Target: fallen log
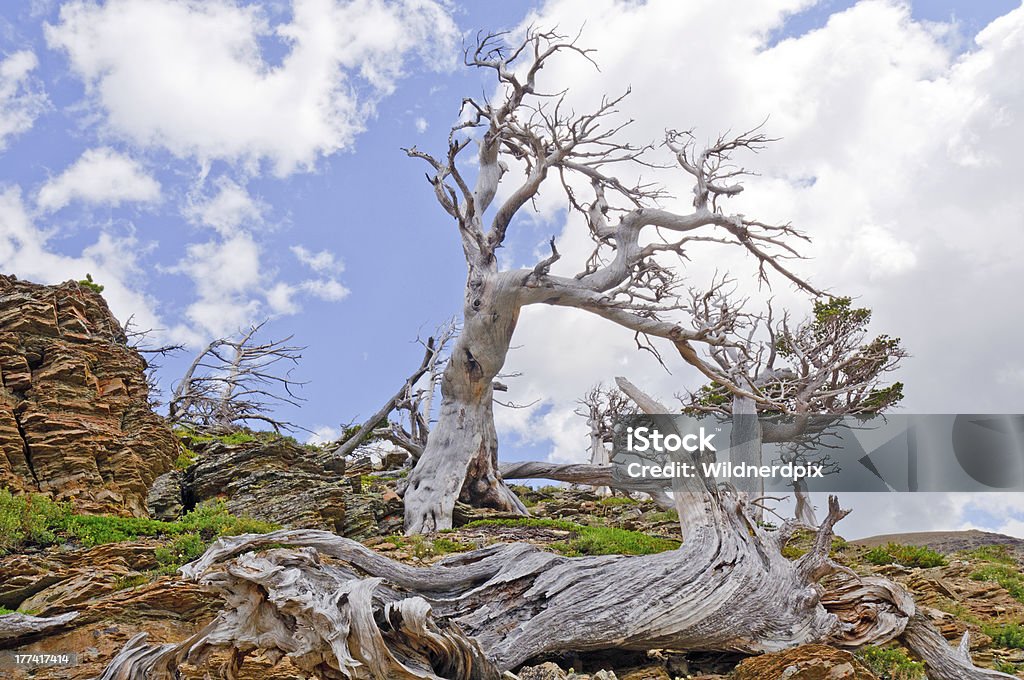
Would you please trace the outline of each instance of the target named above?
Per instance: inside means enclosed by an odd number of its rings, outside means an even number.
[[[749,521],[745,506],[734,495],[722,494],[719,531],[694,531],[678,550],[643,556],[562,557],[527,544],[502,544],[451,556],[426,569],[396,562],[354,542],[323,531],[293,530],[220,539],[198,560],[182,568],[182,574],[222,594],[227,606],[208,626],[180,644],[148,645],[142,637],[131,640],[101,676],[104,680],[169,679],[182,662],[200,663],[214,650],[230,650],[229,678],[256,649],[275,661],[287,655],[296,667],[324,678],[495,680],[531,659],[551,652],[620,649],[720,650],[755,654],[812,642],[851,646],[885,642],[898,637],[924,660],[935,680],[975,680],[1010,676],[974,667],[962,652],[947,645],[900,586],[882,578],[858,579],[828,557],[834,524],[846,514],[833,497],[810,552],[792,562],[779,553],[796,524],[770,531]],[[839,586],[827,592],[817,583],[828,574],[842,574]]]
[[[648,494],[661,509],[672,511],[676,509],[675,501],[665,490],[664,480],[635,478],[622,474],[620,467],[607,465],[581,464],[562,464],[533,461],[500,464],[499,469],[500,476],[505,480],[526,479],[544,479],[600,487],[608,487],[627,492],[640,492]]]

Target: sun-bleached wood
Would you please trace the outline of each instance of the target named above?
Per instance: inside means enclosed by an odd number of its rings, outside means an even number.
[[[527,544],[502,544],[451,556],[425,569],[396,562],[348,539],[317,530],[291,530],[219,539],[200,559],[181,570],[184,577],[204,584],[224,597],[225,607],[211,623],[181,644],[148,645],[142,636],[131,640],[101,676],[103,680],[158,680],[171,677],[182,662],[201,663],[211,651],[229,651],[228,678],[256,650],[272,660],[287,656],[297,668],[323,677],[368,680],[374,678],[492,680],[544,653],[568,650],[719,650],[756,654],[816,641],[850,648],[899,638],[924,660],[933,680],[974,680],[1013,677],[973,666],[963,650],[948,645],[915,606],[912,598],[901,586],[880,577],[858,578],[828,557],[835,523],[847,514],[833,497],[809,553],[792,562],[779,551],[797,525],[793,522],[771,531],[751,521],[741,498],[725,492],[720,503],[717,528],[691,533],[680,549],[644,556],[563,557]],[[818,583],[829,574],[836,580],[824,588]]]

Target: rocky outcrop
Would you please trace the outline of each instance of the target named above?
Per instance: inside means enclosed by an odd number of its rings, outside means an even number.
[[[217,442],[189,443],[189,447],[198,454],[196,462],[183,472],[172,471],[157,479],[151,490],[148,502],[153,517],[169,520],[207,500],[225,499],[229,512],[281,525],[287,528],[311,528],[328,530],[360,541],[382,533],[393,533],[402,530],[402,502],[392,493],[387,496],[363,488],[363,474],[374,471],[369,465],[345,468],[344,461],[334,459],[330,453],[301,446],[286,438],[265,438],[255,441],[230,445]]]
[[[803,646],[749,658],[741,662],[736,668],[732,676],[736,680],[877,680],[877,676],[872,673],[849,652],[822,645],[806,645]]]
[[[126,334],[99,294],[72,281],[55,286],[43,286],[0,275],[0,485],[19,492],[42,492],[58,500],[68,500],[81,512],[145,516],[148,488],[159,475],[169,470],[178,453],[178,443],[162,419],[151,411],[143,358],[127,344]]]

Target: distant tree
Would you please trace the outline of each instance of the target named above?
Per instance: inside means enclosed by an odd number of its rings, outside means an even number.
[[[684,397],[685,413],[762,414],[787,414],[797,416],[796,425],[749,433],[740,433],[749,457],[760,461],[762,441],[787,442],[787,455],[799,458],[801,450],[815,450],[818,433],[806,431],[807,416],[819,414],[832,416],[880,413],[897,405],[903,398],[903,382],[886,380],[908,354],[899,339],[882,334],[872,338],[867,334],[872,311],[854,306],[850,297],[836,297],[815,301],[811,315],[793,327],[787,314],[774,323],[771,309],[763,315],[747,313],[744,300],[737,300],[723,280],[710,294],[694,294],[694,313],[705,322],[722,326],[735,341],[730,345],[708,347],[698,366],[712,381]],[[807,524],[814,524],[816,519],[803,482],[796,483],[797,517]],[[754,424],[752,420],[739,425],[747,428]],[[772,429],[773,425],[766,423],[758,427]]]
[[[590,460],[591,465],[609,465],[611,461],[610,445],[614,442],[615,425],[618,420],[636,414],[636,409],[628,397],[618,389],[597,385],[590,390],[579,402],[580,406],[575,413],[586,418],[588,427]],[[611,488],[607,486],[594,486],[595,491],[602,496],[611,496]]]
[[[262,422],[277,431],[298,429],[294,424],[271,415],[276,407],[287,405],[298,406],[302,400],[294,391],[304,383],[291,378],[291,371],[301,358],[302,347],[289,344],[293,336],[266,342],[257,342],[256,337],[267,321],[253,325],[233,338],[220,338],[212,341],[196,355],[183,376],[172,388],[172,395],[168,403],[168,420],[174,424],[183,424],[216,431],[229,431],[253,422]]]

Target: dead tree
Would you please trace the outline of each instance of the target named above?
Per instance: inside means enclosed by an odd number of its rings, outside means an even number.
[[[275,408],[284,405],[298,406],[302,400],[294,391],[305,383],[292,379],[291,371],[301,358],[302,347],[288,344],[293,336],[258,344],[254,338],[266,323],[265,321],[251,327],[236,338],[222,338],[211,341],[192,361],[181,380],[175,385],[168,406],[168,418],[171,423],[218,431],[229,431],[254,421],[268,424],[277,432],[296,429],[294,425],[271,415]]]
[[[499,91],[493,100],[464,99],[462,121],[449,132],[447,151],[436,156],[412,147],[406,153],[429,164],[428,178],[438,202],[458,229],[467,266],[463,327],[442,377],[439,420],[413,473],[405,499],[407,533],[448,529],[456,500],[521,513],[526,509],[502,481],[497,468],[497,439],[493,421],[493,382],[504,364],[521,308],[535,303],[582,309],[636,332],[640,338],[655,337],[670,340],[684,357],[694,352],[691,342],[724,343],[716,327],[693,328],[672,318],[687,311],[676,296],[681,276],[666,258],[682,262],[692,247],[707,242],[734,245],[756,258],[761,278],[771,271],[807,290],[811,287],[783,266],[784,258],[797,256],[789,242],[803,237],[788,225],[773,225],[723,211],[723,203],[743,191],[739,181],[746,171],[732,163],[733,154],[756,151],[772,140],[757,130],[718,139],[702,149],[691,133],[669,130],[659,151],[693,184],[693,211],[677,213],[662,208],[663,190],[629,177],[648,167],[658,149],[623,142],[622,134],[629,121],[620,121],[616,108],[623,97],[607,98],[590,113],[571,112],[564,93],[548,94],[537,82],[544,63],[563,54],[590,59],[590,51],[555,33],[531,30],[520,44],[508,45],[504,35],[488,35],[466,54],[465,64],[493,75]],[[528,209],[547,179],[550,189],[561,188],[576,222],[594,240],[594,252],[573,274],[559,275],[551,271],[561,257],[552,238],[549,256],[527,269],[501,269],[496,255],[522,212]],[[474,140],[478,148],[475,160],[467,157]]]
[[[398,563],[353,541],[323,531],[295,530],[220,539],[197,561],[181,569],[184,576],[219,593],[226,607],[204,628],[180,643],[146,644],[144,633],[130,640],[101,676],[103,680],[157,680],[174,678],[181,663],[201,664],[213,651],[228,651],[227,677],[235,677],[246,657],[258,651],[273,662],[286,656],[302,671],[318,677],[364,680],[379,678],[475,680],[499,680],[503,673],[542,655],[567,650],[709,650],[756,654],[814,642],[852,648],[899,639],[923,659],[933,680],[978,680],[1013,676],[974,667],[963,643],[958,650],[948,645],[900,585],[879,577],[857,577],[828,558],[834,524],[847,514],[833,497],[809,552],[793,562],[779,553],[797,524],[770,531],[751,521],[744,503],[723,489],[712,513],[679,549],[646,556],[561,557],[530,544],[501,544],[449,557],[428,568]],[[818,582],[831,575],[824,588]]]
[[[162,392],[158,378],[159,370],[161,366],[157,361],[162,358],[175,355],[185,350],[184,345],[175,343],[164,345],[156,345],[151,342],[155,329],[140,328],[135,321],[134,314],[124,322],[123,333],[129,347],[139,353],[143,357],[146,381],[148,386],[148,401],[151,409],[155,410],[161,406],[160,396]]]
[[[610,464],[610,456],[609,445],[613,442],[615,422],[619,419],[636,413],[630,401],[620,390],[599,385],[593,388],[579,401],[580,407],[575,413],[586,418],[589,431],[590,464],[596,466],[606,466]],[[611,496],[611,487],[602,485],[591,485],[599,496]]]

